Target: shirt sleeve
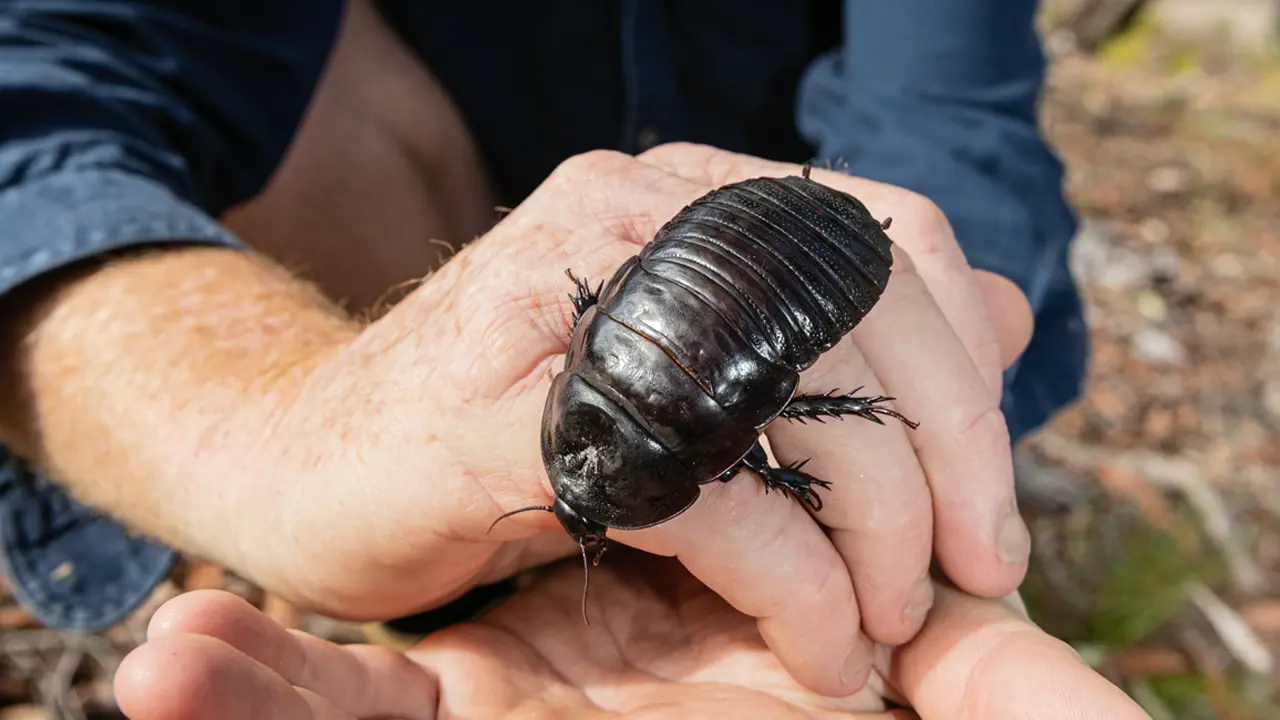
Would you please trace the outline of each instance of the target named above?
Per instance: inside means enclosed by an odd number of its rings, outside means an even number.
[[[1063,192],[1064,168],[1038,131],[1038,105],[1046,64],[1034,23],[1036,0],[896,0],[892,2],[845,0],[842,47],[819,58],[807,70],[800,87],[797,122],[802,134],[820,150],[817,164],[910,189],[930,198],[945,212],[971,265],[1010,278],[1025,292],[1037,316],[1035,336],[1019,364],[1006,373],[1006,408],[1015,436],[1035,426],[1079,394],[1087,353],[1077,291],[1068,266],[1068,247],[1077,225]]]
[[[144,244],[178,242],[244,246],[214,219],[230,207],[257,194],[278,166],[303,116],[336,37],[342,9],[341,0],[310,0],[304,9],[296,3],[267,0],[204,0],[187,2],[151,0],[11,0],[0,4],[0,239],[0,295],[37,276],[106,251]]]

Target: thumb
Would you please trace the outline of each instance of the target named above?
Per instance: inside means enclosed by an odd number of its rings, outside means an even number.
[[[943,720],[959,717],[979,717],[991,720],[1079,720],[1085,718],[1109,718],[1115,720],[1151,720],[1150,716],[1120,689],[1088,666],[1068,645],[1046,634],[1002,602],[975,598],[945,585],[937,585],[935,604],[923,629],[914,639],[893,651],[882,651],[876,666],[891,687],[900,692],[922,720]]]
[[[979,289],[995,332],[1000,353],[1001,368],[1008,368],[1025,350],[1030,340],[1034,324],[1034,316],[1027,298],[1014,282],[1004,277],[984,270],[975,270],[975,281]]]

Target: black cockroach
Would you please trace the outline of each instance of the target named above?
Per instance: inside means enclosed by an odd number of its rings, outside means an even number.
[[[891,416],[914,428],[918,425],[882,404],[895,398],[849,394],[796,395],[800,374],[845,336],[870,312],[885,290],[893,265],[888,219],[879,223],[858,199],[812,180],[806,164],[800,176],[755,178],[723,186],[692,202],[663,226],[653,240],[595,289],[566,271],[576,288],[571,337],[564,370],[554,377],[542,421],[541,452],[555,495],[553,505],[522,508],[497,518],[532,510],[550,511],[581,546],[584,568],[601,560],[609,528],[632,530],[658,525],[680,514],[697,501],[701,484],[729,480],[742,468],[758,474],[767,490],[776,489],[819,511],[823,505],[814,487],[828,488],[829,483],[800,471],[806,461],[772,468],[759,439],[765,427],[777,418],[800,421],[854,415],[882,424],[879,415]]]

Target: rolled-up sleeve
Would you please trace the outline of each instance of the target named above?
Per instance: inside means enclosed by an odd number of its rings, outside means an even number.
[[[137,245],[178,242],[243,247],[216,219],[225,209],[258,193],[278,165],[304,114],[336,36],[342,8],[341,0],[315,0],[305,3],[229,0],[186,2],[87,0],[0,1],[0,296],[28,280],[71,263],[109,251]]]
[[[817,59],[808,69],[801,86],[797,121],[803,135],[820,150],[819,161],[850,173],[908,188],[930,198],[945,212],[971,265],[1010,278],[1027,294],[1037,318],[1033,341],[1017,365],[1006,373],[1005,411],[1015,438],[1036,427],[1078,395],[1086,368],[1087,344],[1077,290],[1068,266],[1068,249],[1077,225],[1063,192],[1064,168],[1038,131],[1038,104],[1046,63],[1034,24],[1035,0],[895,0],[888,2],[848,0],[845,5],[842,47]]]

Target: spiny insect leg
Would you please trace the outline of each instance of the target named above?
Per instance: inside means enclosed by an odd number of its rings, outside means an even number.
[[[577,326],[588,309],[598,303],[600,293],[603,287],[603,282],[599,283],[596,289],[592,290],[587,280],[575,276],[571,269],[566,269],[566,275],[575,286],[575,293],[570,296],[575,312],[571,327],[570,335]]]
[[[800,470],[809,460],[802,461],[780,468],[769,465],[767,456],[762,446],[758,442],[738,465],[720,477],[720,481],[729,481],[737,471],[746,468],[758,474],[764,483],[766,491],[777,490],[790,497],[797,499],[815,511],[821,511],[823,504],[814,487],[829,488],[831,483],[818,479]]]
[[[879,424],[883,425],[880,415],[896,418],[912,429],[918,428],[918,423],[908,419],[896,411],[882,404],[896,399],[884,395],[860,397],[856,395],[862,388],[860,387],[847,394],[839,394],[835,390],[823,395],[804,395],[793,398],[779,417],[804,423],[807,419],[822,422],[824,417],[842,419],[847,415],[855,415]]]

